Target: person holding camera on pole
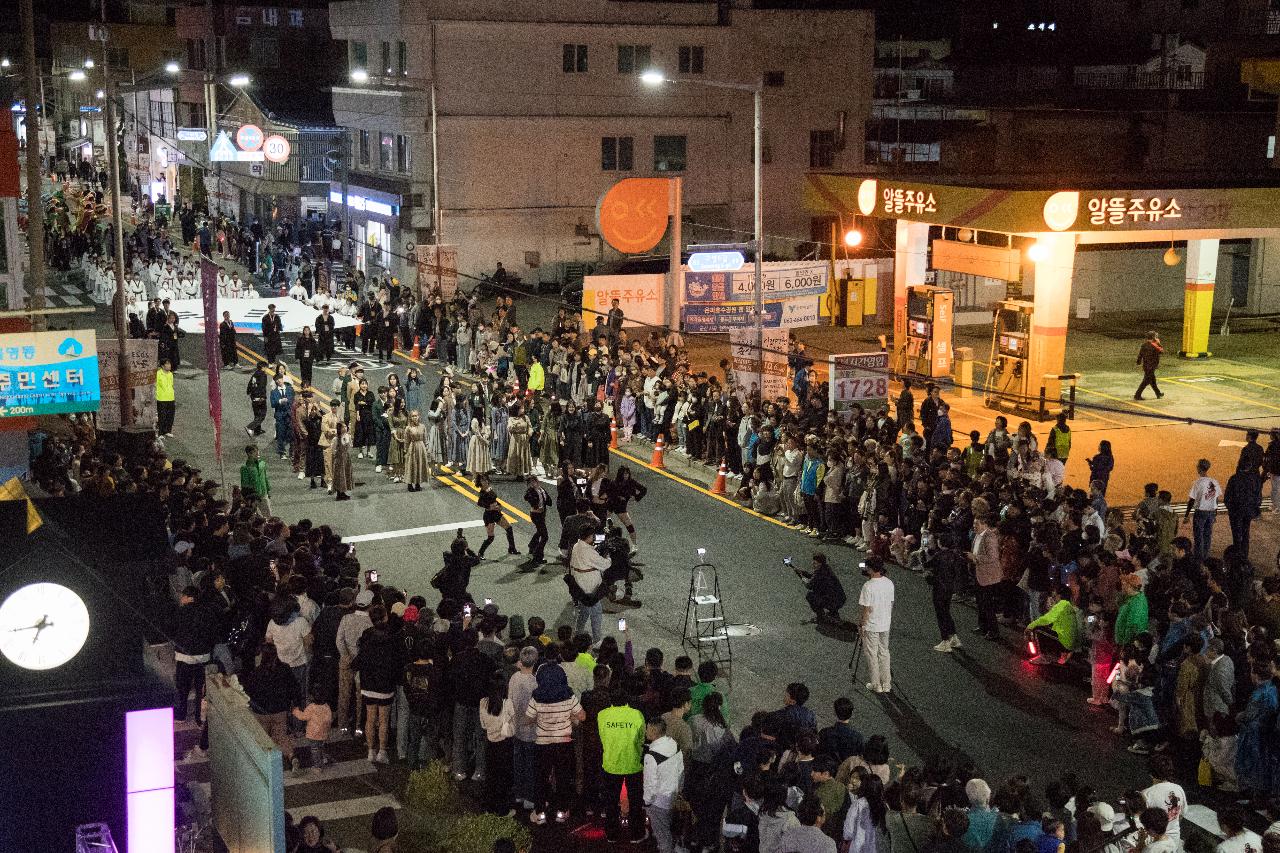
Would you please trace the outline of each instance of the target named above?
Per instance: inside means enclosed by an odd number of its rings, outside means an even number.
[[[831,567],[825,554],[815,553],[813,557],[813,568],[809,571],[793,566],[789,557],[783,561],[803,580],[807,589],[806,601],[814,613],[818,624],[825,621],[839,623],[843,622],[840,611],[847,602],[847,596],[839,579]]]
[[[891,691],[891,679],[889,641],[894,597],[894,583],[886,577],[883,559],[869,554],[863,565],[863,573],[868,579],[861,589],[858,602],[861,608],[860,631],[863,649],[867,658],[870,680],[866,686],[871,692],[887,694]]]

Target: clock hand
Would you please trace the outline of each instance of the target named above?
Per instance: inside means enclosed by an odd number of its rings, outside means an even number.
[[[36,633],[33,637],[32,643],[34,644],[38,641],[40,633],[47,627],[51,627],[54,623],[48,620],[47,613],[35,627],[36,627]]]
[[[9,629],[9,632],[19,632],[29,630],[41,630],[45,625],[45,623],[48,615],[42,616],[40,621],[29,626],[18,628]]]

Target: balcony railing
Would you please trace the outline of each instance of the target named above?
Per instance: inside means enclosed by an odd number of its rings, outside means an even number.
[[[1140,70],[1136,68],[1123,71],[1093,71],[1085,69],[1075,69],[1074,82],[1078,88],[1105,90],[1202,90],[1205,85],[1205,73],[1176,69],[1164,72]]]

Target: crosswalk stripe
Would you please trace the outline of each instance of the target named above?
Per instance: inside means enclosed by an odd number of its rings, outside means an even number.
[[[484,525],[483,521],[476,520],[446,523],[420,527],[351,536],[343,536],[343,543],[355,543],[388,539],[450,531],[462,528],[469,528],[480,527]]]
[[[352,760],[335,762],[325,767],[320,774],[313,774],[308,767],[295,774],[286,771],[284,775],[284,785],[288,787],[347,778],[376,774],[375,767],[364,758]]]

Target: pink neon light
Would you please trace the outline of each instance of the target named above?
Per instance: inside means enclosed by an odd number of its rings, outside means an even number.
[[[126,789],[128,820],[128,853],[175,853],[175,811],[173,744],[173,711],[171,707],[126,712]]]
[[[173,708],[166,707],[126,713],[126,747],[127,793],[174,787],[173,728]]]
[[[173,788],[167,788],[128,794],[128,853],[175,853],[175,797]]]

